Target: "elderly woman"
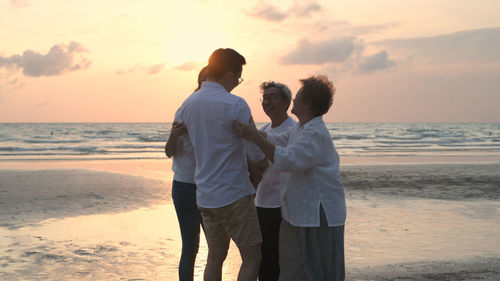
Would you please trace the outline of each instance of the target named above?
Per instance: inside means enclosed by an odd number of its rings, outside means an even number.
[[[292,113],[299,119],[299,125],[284,135],[269,135],[265,138],[253,125],[247,125],[234,121],[233,126],[238,135],[255,142],[273,164],[276,170],[289,172],[289,178],[285,193],[282,199],[282,211],[283,219],[280,229],[280,280],[345,280],[344,251],[344,228],[346,213],[344,191],[340,180],[339,157],[322,117],[332,105],[335,89],[332,83],[324,76],[313,76],[299,81],[303,84],[293,101]],[[284,147],[274,145],[271,140],[284,137],[288,138],[288,145]]]

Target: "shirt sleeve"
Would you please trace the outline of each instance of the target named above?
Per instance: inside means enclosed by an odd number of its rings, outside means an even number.
[[[253,161],[260,161],[265,158],[265,154],[252,142],[243,138],[243,142],[245,149],[246,153],[249,159]],[[242,98],[240,101],[240,105],[238,106],[239,110],[237,112],[236,116],[236,120],[240,122],[245,124],[249,124],[253,121],[249,106],[247,104]]]
[[[274,168],[278,170],[291,172],[296,171],[303,171],[315,166],[318,162],[321,151],[321,138],[319,134],[311,130],[306,129],[298,134],[294,139],[289,141],[288,146],[284,147],[276,146],[274,160]]]
[[[276,145],[286,146],[290,137],[290,136],[297,127],[298,126],[290,126],[292,127],[288,127],[286,131],[281,132],[277,133],[273,132],[267,132],[267,139],[271,142]]]

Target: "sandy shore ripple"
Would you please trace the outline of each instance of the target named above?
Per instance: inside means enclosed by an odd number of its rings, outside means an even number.
[[[0,170],[0,227],[15,228],[35,223],[51,218],[60,218],[74,216],[127,211],[160,203],[170,199],[170,185],[163,181],[122,174],[87,170]]]
[[[384,165],[362,166],[346,166],[341,168],[342,181],[348,198],[357,198],[361,195],[382,195],[402,197],[411,197],[448,200],[500,200],[500,164],[429,164],[427,165]]]
[[[380,266],[376,266],[361,268],[352,268],[348,270],[346,280],[365,281],[365,280],[376,281],[387,281],[385,280],[395,281],[462,281],[483,280],[496,281],[500,280],[500,258],[491,258],[477,257],[469,260],[451,261],[430,261],[410,263],[395,264]]]

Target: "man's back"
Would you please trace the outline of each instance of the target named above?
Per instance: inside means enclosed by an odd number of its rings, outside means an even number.
[[[232,121],[237,120],[241,122],[248,123],[251,116],[250,109],[243,99],[229,93],[219,83],[207,81],[202,84],[202,88],[187,99],[181,108],[180,118],[186,124],[190,138],[194,147],[196,163],[195,181],[198,187],[197,194],[198,205],[205,208],[216,208],[228,205],[244,196],[256,193],[248,177],[245,146],[243,141],[235,134],[232,128]]]

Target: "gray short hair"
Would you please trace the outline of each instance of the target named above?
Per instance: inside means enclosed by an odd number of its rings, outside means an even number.
[[[261,91],[263,91],[267,89],[272,88],[274,87],[279,89],[282,94],[282,95],[286,100],[291,101],[292,97],[292,94],[290,89],[285,84],[273,81],[269,81],[267,82],[263,82],[260,86]]]

